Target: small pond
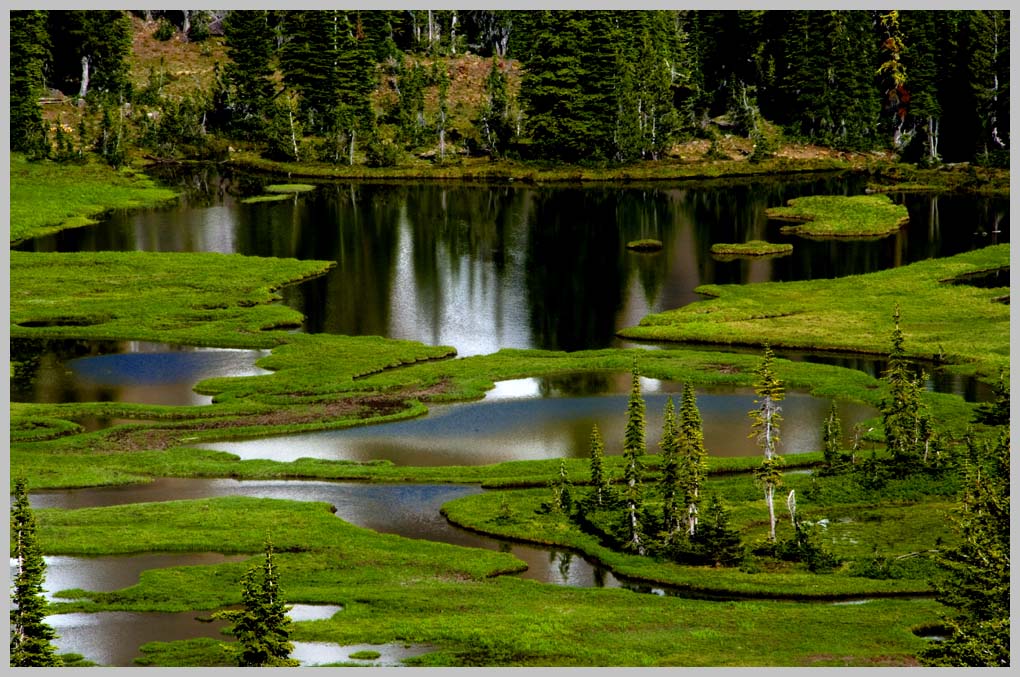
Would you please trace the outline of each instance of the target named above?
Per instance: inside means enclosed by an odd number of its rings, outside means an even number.
[[[508,461],[546,459],[563,457],[588,458],[591,427],[597,424],[605,441],[607,454],[621,454],[630,376],[595,374],[562,377],[558,379],[524,379],[502,382],[480,402],[432,406],[426,417],[379,425],[246,440],[201,443],[202,448],[230,452],[244,459],[291,461],[301,457],[361,461],[381,459],[408,466],[484,465]],[[741,388],[698,392],[697,401],[702,418],[706,449],[712,456],[747,456],[761,453],[750,438],[749,412],[754,406],[754,390]],[[829,412],[830,400],[790,391],[782,403],[783,418],[780,453],[795,454],[821,449],[821,423]],[[642,378],[642,390],[646,405],[646,438],[649,453],[656,453],[661,433],[663,411],[668,396],[678,400],[680,384]],[[867,405],[841,401],[836,403],[847,440],[854,424],[876,416],[878,411]]]

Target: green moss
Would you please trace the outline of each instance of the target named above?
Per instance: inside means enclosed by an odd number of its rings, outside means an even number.
[[[752,240],[745,243],[726,244],[720,243],[712,245],[710,252],[718,258],[731,257],[753,257],[786,255],[793,252],[793,244],[776,244],[758,240]]]
[[[279,193],[281,194],[262,195],[241,199],[239,203],[246,204],[252,204],[283,201],[290,199],[290,194]]]
[[[798,225],[784,226],[781,231],[812,238],[849,238],[853,239],[883,237],[896,232],[910,220],[905,206],[894,204],[886,195],[864,195],[860,196],[808,196],[790,200],[787,206],[766,209],[769,219],[802,222]]]
[[[959,373],[976,373],[989,379],[1009,365],[1009,306],[993,302],[1003,291],[946,283],[958,276],[1008,266],[1010,246],[1005,244],[941,259],[922,261],[895,269],[837,279],[731,285],[705,285],[696,290],[714,298],[643,318],[638,326],[621,330],[620,335],[637,339],[759,345],[767,339],[776,347],[852,351],[886,355],[890,349],[893,308],[899,304],[907,354],[914,358],[946,360]]]
[[[632,250],[642,252],[649,252],[661,250],[664,244],[659,240],[655,239],[641,239],[639,240],[631,241],[627,243],[626,248]]]
[[[295,193],[308,192],[315,189],[315,185],[303,184],[274,184],[265,186],[265,191],[272,193]]]
[[[10,240],[12,244],[65,229],[89,225],[109,210],[148,206],[175,199],[175,191],[158,186],[149,178],[128,168],[116,170],[102,163],[75,164],[71,163],[60,164],[48,161],[29,162],[21,154],[10,154]]]
[[[378,659],[381,655],[381,653],[377,651],[365,650],[352,653],[347,657],[356,660],[373,660]]]

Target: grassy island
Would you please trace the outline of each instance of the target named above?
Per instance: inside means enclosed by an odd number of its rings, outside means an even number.
[[[745,243],[735,243],[731,244],[723,243],[714,244],[710,249],[711,254],[718,258],[756,257],[779,256],[790,254],[793,250],[793,245],[772,243],[759,240],[752,240]]]
[[[653,252],[661,250],[664,244],[659,240],[655,239],[641,239],[628,242],[626,246],[627,249],[638,252]]]
[[[783,226],[782,231],[810,238],[839,238],[854,239],[882,237],[895,233],[909,221],[906,207],[894,204],[886,195],[864,195],[860,196],[809,196],[790,200],[787,206],[766,209],[766,214],[771,219],[781,221],[792,221],[798,225]]]

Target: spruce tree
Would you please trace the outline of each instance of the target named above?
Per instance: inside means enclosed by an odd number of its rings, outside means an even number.
[[[769,540],[774,543],[776,539],[776,518],[774,506],[774,497],[776,489],[782,484],[781,461],[777,453],[780,425],[782,421],[779,403],[785,395],[783,386],[775,374],[773,364],[774,355],[767,341],[763,348],[763,357],[755,371],[757,378],[754,387],[757,397],[755,401],[756,407],[749,412],[752,422],[752,432],[750,436],[755,438],[764,455],[763,461],[755,474],[756,479],[763,488],[769,514]]]
[[[680,444],[675,418],[675,411],[673,399],[668,397],[663,418],[663,430],[660,443],[662,472],[661,479],[661,489],[663,497],[663,530],[667,544],[679,530],[681,525],[680,470],[679,448]]]
[[[44,11],[32,10],[10,11],[10,147],[12,151],[25,153],[29,158],[43,158],[49,154],[49,146],[39,101],[45,85],[44,68],[49,60],[49,38],[46,28],[48,14]]]
[[[17,570],[12,588],[10,618],[10,666],[18,667],[60,666],[61,662],[51,641],[56,636],[53,630],[45,621],[47,603],[43,594],[46,567],[36,537],[36,522],[29,505],[26,482],[22,477],[16,480],[10,523],[12,546],[12,557],[17,563]]]
[[[602,507],[607,503],[610,497],[610,481],[604,465],[604,444],[597,425],[593,425],[590,440],[590,478],[593,489],[591,494],[595,506]]]
[[[495,54],[492,59],[490,69],[485,81],[485,101],[477,122],[482,147],[494,157],[504,156],[514,133],[514,124],[508,85],[508,78],[501,61]]]
[[[680,467],[679,472],[681,491],[681,503],[688,536],[696,535],[701,488],[707,475],[707,454],[705,450],[701,416],[697,406],[695,391],[692,384],[685,382],[679,415],[678,428],[679,461]]]
[[[715,566],[731,566],[739,563],[745,555],[745,550],[738,531],[730,526],[728,513],[717,494],[711,494],[708,498],[706,507],[696,535],[692,541],[703,557]]]
[[[900,312],[897,304],[893,316],[892,349],[889,356],[887,369],[883,377],[888,386],[888,395],[882,400],[881,409],[886,445],[891,457],[893,472],[902,477],[916,470],[922,458],[923,443],[921,430],[924,419],[931,415],[921,401],[922,380],[913,376],[905,356],[903,332],[900,327]]]
[[[972,464],[966,471],[967,484],[959,511],[951,519],[959,541],[940,551],[936,559],[944,574],[931,581],[938,601],[953,611],[942,619],[950,631],[945,640],[931,643],[918,654],[922,664],[940,666],[1003,667],[1010,665],[1010,509],[1009,505],[1010,463],[1009,432],[1004,430],[992,449],[988,462]]]
[[[224,70],[231,87],[232,96],[229,105],[232,129],[243,137],[252,140],[260,140],[264,137],[267,117],[271,113],[270,104],[275,92],[275,87],[272,81],[273,69],[270,61],[275,50],[273,33],[270,29],[268,12],[264,10],[233,10],[222,20],[228,56],[231,61]]]
[[[291,629],[291,620],[287,613],[289,608],[285,603],[279,587],[279,576],[274,559],[272,544],[267,539],[262,567],[250,567],[242,577],[242,609],[218,611],[212,617],[233,623],[232,632],[237,639],[237,645],[226,647],[234,653],[238,667],[266,667],[297,666],[298,661],[288,658],[294,646],[289,640]]]
[[[645,551],[640,516],[643,502],[641,476],[644,467],[642,457],[645,452],[645,406],[640,389],[639,373],[635,365],[632,374],[632,385],[628,402],[623,453],[625,466],[624,477],[626,484],[625,506],[626,514],[626,531],[627,547],[643,555]]]

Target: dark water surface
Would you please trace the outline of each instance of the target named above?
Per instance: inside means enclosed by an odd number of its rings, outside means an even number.
[[[860,194],[865,181],[849,175],[821,175],[731,183],[666,182],[642,185],[542,186],[453,183],[319,183],[316,190],[287,201],[244,205],[239,198],[260,192],[267,178],[207,168],[164,177],[188,190],[178,205],[116,214],[97,226],[70,230],[22,244],[21,249],[40,251],[138,250],[237,252],[250,255],[334,260],[339,264],[330,274],[284,291],[285,302],[306,315],[305,331],[404,338],[455,346],[461,355],[488,353],[507,346],[573,350],[616,346],[615,331],[637,323],[645,314],[681,306],[700,298],[693,291],[699,284],[828,278],[875,271],[929,258],[949,255],[1009,240],[1009,207],[1007,199],[967,196],[893,195],[908,207],[911,223],[894,236],[867,242],[817,242],[779,233],[780,224],[767,220],[764,210],[798,196],[817,194]],[[793,255],[756,261],[717,261],[708,252],[712,244],[754,239],[794,243]],[[626,242],[648,236],[664,241],[662,252],[638,255],[625,249]]]
[[[229,452],[242,458],[290,461],[303,457],[365,462],[382,459],[410,466],[483,465],[508,461],[588,457],[592,426],[597,424],[604,439],[607,454],[621,454],[630,379],[628,374],[586,374],[559,379],[560,384],[569,383],[568,394],[550,385],[550,378],[533,378],[499,382],[483,401],[448,405],[433,405],[426,417],[385,424],[237,441],[203,442],[201,448]],[[697,394],[697,402],[702,418],[706,449],[711,456],[749,456],[761,453],[751,438],[748,411],[755,407],[753,389],[715,389]],[[794,454],[821,449],[821,426],[832,400],[789,391],[782,403],[783,425],[779,453]],[[646,436],[649,453],[656,453],[662,426],[662,414],[668,397],[672,396],[677,405],[681,388],[678,383],[641,378],[646,408]],[[877,415],[878,411],[868,405],[838,401],[837,406],[847,442],[853,425]]]

